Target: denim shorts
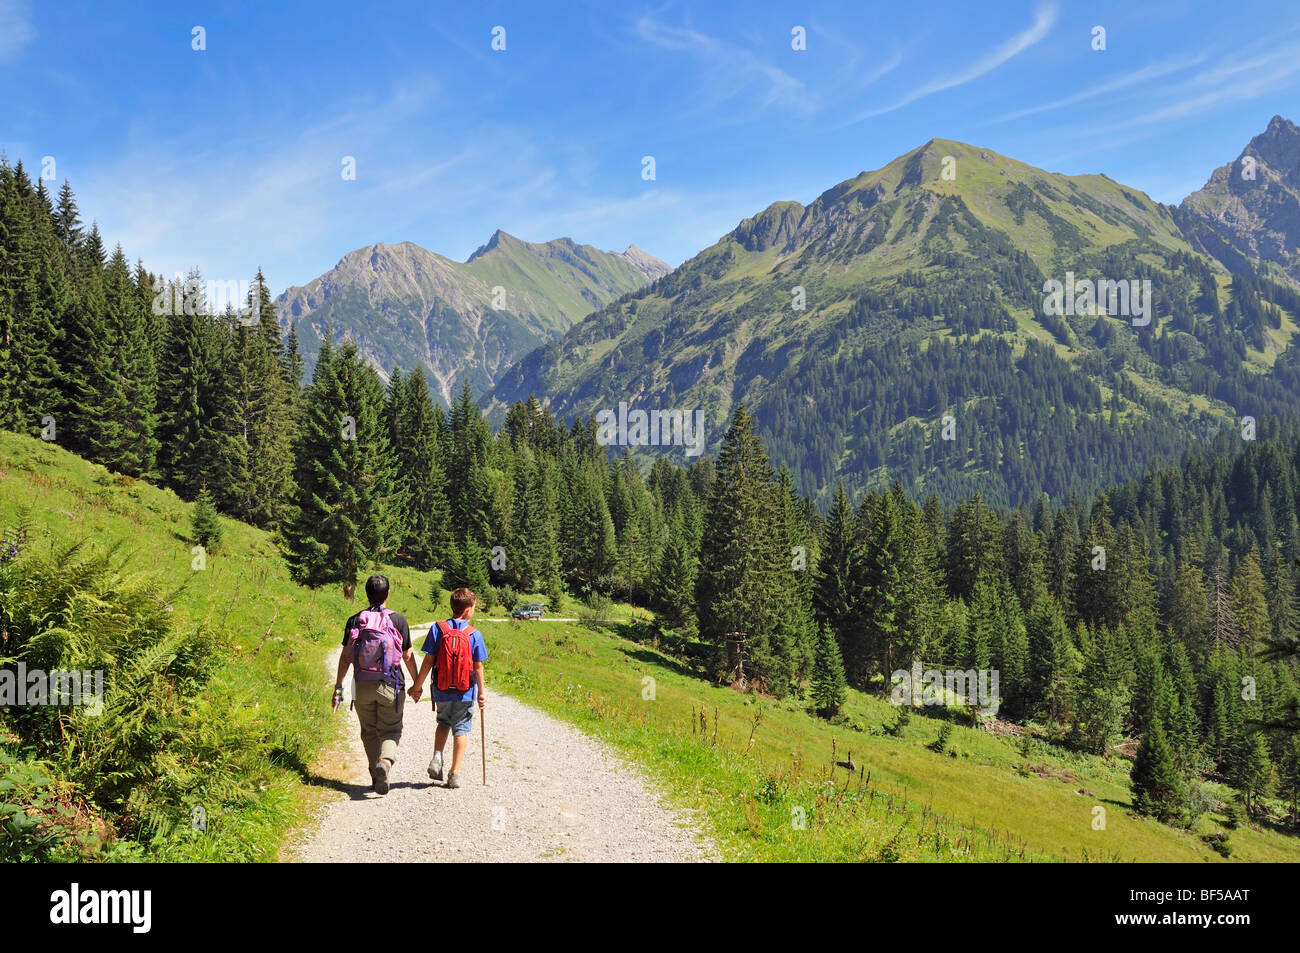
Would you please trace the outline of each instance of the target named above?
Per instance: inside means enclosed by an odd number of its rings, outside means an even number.
[[[461,736],[469,734],[472,728],[474,702],[468,701],[455,700],[436,702],[437,725],[451,727],[453,736]]]

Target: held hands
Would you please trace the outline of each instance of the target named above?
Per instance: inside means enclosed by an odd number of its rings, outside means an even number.
[[[416,683],[408,690],[408,694],[414,702],[418,702],[422,696],[422,688],[420,684]]]

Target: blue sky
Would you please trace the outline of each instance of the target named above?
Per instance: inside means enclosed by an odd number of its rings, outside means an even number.
[[[361,245],[409,240],[461,261],[498,228],[534,242],[562,236],[616,251],[634,243],[675,265],[715,241],[742,219],[781,199],[809,202],[828,187],[937,137],[966,141],[1060,173],[1099,172],[1174,204],[1242,149],[1276,112],[1300,122],[1300,9],[1289,3],[1058,2],[794,3],[314,3],[310,4],[58,3],[0,0],[0,149],[34,169],[53,156],[57,179],[70,178],[85,217],[97,219],[107,240],[164,274],[198,266],[209,279],[244,279],[261,265],[275,290],[309,281]],[[1091,49],[1094,26],[1106,28],[1106,50]],[[641,178],[645,155],[656,158],[656,180]],[[791,49],[795,26],[805,28],[807,50]],[[356,180],[341,176],[344,156],[356,157]],[[206,51],[191,49],[195,26],[206,30]],[[505,27],[505,51],[491,50],[495,26]]]

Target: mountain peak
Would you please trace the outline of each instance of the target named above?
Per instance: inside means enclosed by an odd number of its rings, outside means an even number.
[[[1284,178],[1293,182],[1300,182],[1300,129],[1295,124],[1276,114],[1270,121],[1265,131],[1253,137],[1242,155],[1253,155]]]
[[[1274,115],[1270,121],[1266,129],[1266,133],[1270,133],[1284,131],[1292,135],[1300,135],[1300,127],[1298,127],[1291,121],[1280,115]]]
[[[1215,170],[1203,187],[1183,200],[1181,208],[1204,248],[1232,271],[1251,273],[1256,267],[1250,259],[1259,259],[1276,264],[1294,280],[1300,281],[1300,173],[1300,128],[1286,118],[1275,114],[1264,131],[1253,137],[1235,160]]]
[[[467,258],[466,263],[470,263],[494,249],[500,246],[503,242],[507,244],[522,244],[521,240],[497,228],[487,242],[479,247]]]
[[[632,243],[621,255],[626,259],[652,282],[674,270],[671,266],[654,256],[644,251]]]

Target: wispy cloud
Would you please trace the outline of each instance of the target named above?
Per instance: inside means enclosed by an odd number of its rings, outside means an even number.
[[[1202,54],[1193,57],[1150,65],[1069,96],[1047,103],[1013,112],[997,118],[994,122],[1006,122],[1071,106],[1105,95],[1110,94],[1185,70],[1205,60],[1206,56]]]
[[[1260,56],[1243,49],[1217,57],[1214,65],[1166,88],[1142,97],[1145,111],[1121,120],[1109,120],[1106,125],[1106,144],[1119,143],[1129,144],[1157,134],[1160,127],[1168,122],[1202,117],[1222,108],[1236,106],[1293,86],[1300,76],[1300,42],[1291,41]],[[1268,38],[1270,43],[1276,43],[1277,37],[1296,32],[1294,27]],[[1123,137],[1114,134],[1129,131],[1135,134]]]
[[[806,112],[816,111],[816,98],[800,80],[778,67],[766,62],[751,50],[709,36],[689,27],[672,26],[646,15],[636,21],[635,32],[643,40],[665,50],[695,55],[706,67],[708,93],[699,104],[703,108],[716,107],[739,96],[757,93],[757,103],[761,108],[777,105]]]
[[[1054,1],[1039,6],[1035,13],[1033,23],[1024,30],[1014,35],[980,58],[964,71],[945,77],[938,78],[920,86],[888,106],[868,111],[854,118],[851,122],[856,122],[895,111],[921,98],[971,82],[994,70],[1044,38],[1056,23],[1058,11]]]
[[[444,154],[392,156],[385,147],[394,134],[421,116],[437,93],[437,85],[420,77],[381,93],[360,96],[307,122],[290,137],[281,136],[275,125],[195,148],[204,139],[174,135],[144,121],[127,132],[132,145],[112,162],[95,166],[78,187],[82,208],[93,209],[109,242],[121,242],[129,254],[142,256],[151,267],[168,274],[193,267],[222,280],[245,277],[268,259],[300,262],[307,235],[318,239],[348,227],[359,205],[370,204],[393,215],[432,213],[437,193],[432,187],[467,159],[463,145]],[[388,225],[348,239],[357,244],[394,238]],[[341,175],[345,155],[356,158],[356,181],[345,181]],[[393,194],[402,184],[411,188]]]
[[[32,23],[30,7],[27,0],[0,0],[0,66],[17,60],[34,36],[35,31]]]

